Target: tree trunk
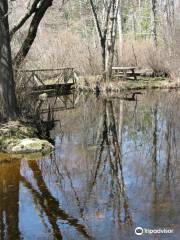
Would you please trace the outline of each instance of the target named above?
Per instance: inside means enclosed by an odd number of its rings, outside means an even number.
[[[10,32],[10,38],[12,39],[14,34],[21,28],[24,24],[32,15],[32,14],[36,12],[38,4],[39,4],[41,0],[34,0],[34,1],[31,7],[30,6],[30,10],[28,7],[28,10],[24,16],[19,20],[19,22],[14,25]]]
[[[132,30],[134,38],[134,40],[136,40],[136,36],[137,28],[136,23],[137,25],[136,20],[136,16],[137,18],[136,11],[135,2],[132,0],[131,0],[132,8],[133,9],[132,16]]]
[[[2,103],[2,117],[6,119],[7,120],[15,120],[17,117],[17,103],[15,93],[15,87],[13,75],[12,62],[11,56],[10,39],[9,33],[8,12],[8,1],[6,0],[0,0],[0,96]]]
[[[108,28],[107,40],[106,55],[106,80],[110,81],[112,74],[112,68],[114,57],[115,44],[116,40],[117,26],[117,18],[120,2],[120,0],[113,0],[112,2],[111,11],[111,15]]]
[[[100,24],[100,19],[99,21],[98,16],[97,9],[93,0],[90,0],[90,4],[94,18],[95,23],[97,30],[100,42],[102,58],[102,62],[103,72],[104,77],[106,77],[106,59],[107,53],[106,49],[107,45],[107,35],[108,27],[110,19],[110,13],[112,4],[112,0],[110,0],[110,1],[108,5],[106,10],[104,6],[103,13],[104,13],[103,16],[102,24]]]
[[[164,0],[163,3],[162,9],[163,13],[164,29],[163,28],[164,34],[164,39],[166,44],[169,51],[169,54],[172,54],[173,47],[173,43],[174,31],[175,31],[174,26],[174,0]]]
[[[157,0],[153,0],[151,1],[152,7],[152,26],[153,38],[154,46],[157,47]]]
[[[120,62],[122,62],[123,52],[123,35],[122,20],[122,14],[121,3],[119,9],[118,13],[118,17],[117,15],[118,19],[118,26],[119,42],[119,46],[118,51],[119,49],[119,54]]]

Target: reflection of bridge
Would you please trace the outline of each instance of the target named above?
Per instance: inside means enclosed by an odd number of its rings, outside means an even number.
[[[48,93],[49,94],[46,93],[39,95],[39,100],[35,102],[34,110],[36,113],[40,121],[38,127],[39,131],[42,135],[47,137],[50,141],[52,140],[50,136],[50,131],[54,129],[56,125],[58,125],[62,133],[61,124],[61,118],[59,114],[59,112],[66,110],[73,110],[75,107],[77,101],[77,97],[75,93],[70,91],[65,94],[58,94],[54,92]]]
[[[54,95],[49,96],[41,103],[41,99],[40,102],[41,104],[40,111],[41,114],[45,113],[49,113],[49,111],[53,112],[65,110],[74,109],[75,105],[75,94],[73,93],[67,93],[69,94],[61,95]]]
[[[16,73],[20,82],[20,86],[22,87],[24,86],[25,88],[29,87],[34,91],[38,91],[42,92],[46,91],[59,90],[63,92],[70,90],[75,83],[77,78],[74,68],[60,68],[58,69],[42,69],[22,70],[18,70]]]

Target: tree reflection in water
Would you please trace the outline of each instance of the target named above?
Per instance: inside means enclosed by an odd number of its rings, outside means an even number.
[[[58,219],[65,221],[68,224],[73,227],[86,239],[91,239],[87,232],[85,226],[79,223],[78,219],[74,218],[68,214],[60,208],[58,200],[54,198],[49,190],[46,185],[38,165],[36,161],[29,161],[28,164],[29,168],[31,169],[38,188],[38,191],[25,177],[20,175],[20,171],[21,161],[17,160],[17,161],[13,160],[13,162],[9,163],[4,163],[0,164],[0,169],[1,173],[0,178],[0,196],[1,202],[0,206],[1,234],[1,239],[20,239],[19,220],[19,192],[20,180],[25,187],[29,190],[32,196],[35,205],[39,211],[42,223],[46,223],[42,218],[43,214],[41,213],[45,213],[52,228],[52,232],[55,239],[62,239],[60,228],[57,223]]]
[[[20,171],[20,161],[12,160],[14,161],[9,163],[3,162],[5,163],[0,163],[0,239],[14,239],[14,235],[16,240],[20,239],[19,222],[19,193]]]
[[[96,164],[92,172],[94,173],[93,175],[92,182],[90,182],[89,192],[90,194],[97,180],[97,176],[101,170],[101,177],[104,170],[108,168],[109,174],[109,199],[112,205],[113,214],[117,214],[119,222],[123,222],[121,216],[124,209],[124,218],[123,223],[132,223],[131,214],[130,216],[129,209],[128,198],[125,192],[125,188],[124,181],[122,165],[121,152],[121,146],[118,138],[117,129],[114,113],[114,109],[112,101],[109,101],[105,99],[104,102],[103,120],[102,124],[103,126],[99,128],[102,129],[102,134],[100,134],[97,144],[98,148],[96,154]],[[122,132],[122,119],[123,113],[122,111],[119,120],[119,132]],[[87,197],[90,198],[90,195]],[[104,173],[107,174],[107,172]],[[114,218],[115,220],[115,215]]]
[[[26,230],[36,238],[53,239],[119,239],[119,235],[123,239],[133,239],[135,226],[155,227],[157,226],[178,228],[179,224],[178,212],[180,208],[180,200],[178,180],[180,176],[180,166],[178,161],[179,151],[179,126],[178,122],[179,116],[178,106],[179,102],[179,95],[163,93],[154,94],[150,92],[138,97],[137,101],[128,101],[124,98],[101,98],[97,100],[92,96],[79,96],[77,109],[54,113],[55,119],[61,119],[61,126],[56,125],[50,136],[55,138],[56,150],[48,156],[36,161],[17,160],[9,163],[5,162],[0,162],[0,229],[1,239],[27,239]],[[31,222],[26,218],[26,224],[22,221],[28,208],[29,216],[36,225],[44,227],[38,228],[29,226],[30,230],[24,227]],[[32,209],[36,209],[36,213],[32,213]]]

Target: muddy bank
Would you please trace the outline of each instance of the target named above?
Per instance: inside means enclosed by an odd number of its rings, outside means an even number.
[[[10,122],[6,124],[1,124],[0,127],[0,152],[7,153],[19,154],[28,153],[37,153],[35,152],[47,153],[51,151],[54,148],[53,145],[46,140],[39,139],[38,137],[37,130],[31,126],[27,126],[17,121],[18,122]]]

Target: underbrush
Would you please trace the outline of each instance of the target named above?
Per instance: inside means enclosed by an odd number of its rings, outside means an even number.
[[[44,31],[38,34],[37,38],[30,51],[27,57],[23,67],[27,69],[51,69],[65,67],[74,67],[79,76],[83,76],[90,75],[95,76],[102,73],[102,65],[101,50],[98,37],[93,35],[91,36],[83,37],[78,33],[65,30],[55,36],[45,32]],[[154,76],[167,76],[173,79],[179,78],[180,74],[180,54],[179,45],[175,42],[172,48],[167,48],[166,44],[163,41],[159,43],[157,48],[154,46],[151,38],[144,38],[140,37],[135,39],[129,35],[128,37],[124,37],[122,45],[121,47],[119,44],[118,38],[117,40],[114,61],[114,66],[134,66],[138,69],[150,69],[154,72]],[[14,45],[14,51],[16,51],[16,46]],[[52,46],[48,46],[50,42]]]

